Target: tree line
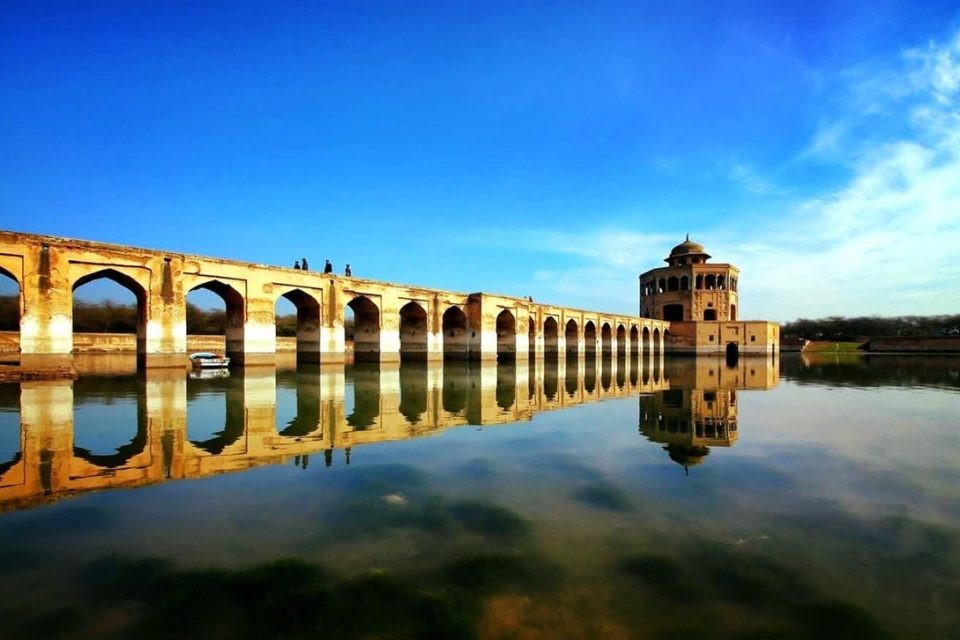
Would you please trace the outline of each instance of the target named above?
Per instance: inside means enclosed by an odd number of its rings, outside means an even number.
[[[811,340],[849,341],[864,340],[875,337],[908,336],[936,336],[953,335],[960,326],[960,314],[929,316],[897,316],[889,317],[871,316],[849,317],[833,316],[817,319],[799,319],[783,324],[781,328],[781,335],[784,339],[793,338],[801,338]]]

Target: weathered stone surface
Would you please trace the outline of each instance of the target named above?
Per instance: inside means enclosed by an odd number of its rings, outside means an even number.
[[[554,352],[583,354],[642,351],[641,335],[649,335],[648,350],[662,350],[662,339],[669,322],[538,304],[522,298],[481,293],[463,293],[161,251],[39,235],[0,231],[0,270],[21,285],[20,361],[69,359],[78,349],[72,329],[72,291],[86,282],[107,277],[134,292],[141,318],[136,341],[142,366],[182,366],[188,349],[186,330],[186,294],[193,289],[205,288],[223,297],[227,311],[225,351],[237,365],[271,364],[279,347],[275,333],[275,304],[281,295],[296,305],[298,316],[297,351],[300,361],[337,363],[345,360],[346,344],[344,321],[347,305],[354,311],[356,360],[398,361],[402,358],[434,360],[450,357],[479,360],[510,358],[522,360]]]

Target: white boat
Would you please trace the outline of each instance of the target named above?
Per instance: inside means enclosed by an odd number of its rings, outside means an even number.
[[[210,352],[197,352],[189,355],[193,369],[224,369],[228,367],[230,362],[230,358]]]

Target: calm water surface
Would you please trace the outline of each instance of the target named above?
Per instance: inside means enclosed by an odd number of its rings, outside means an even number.
[[[550,361],[533,366],[433,365],[251,368],[201,380],[173,370],[137,374],[127,359],[87,358],[78,381],[0,385],[0,637],[409,638],[960,638],[960,359],[915,357],[812,361],[786,355],[781,360],[668,359],[661,363]]]

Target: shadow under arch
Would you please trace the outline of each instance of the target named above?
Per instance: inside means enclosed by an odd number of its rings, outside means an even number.
[[[586,358],[596,358],[597,328],[591,319],[585,323],[583,332],[584,334],[584,354]]]
[[[517,332],[516,319],[512,312],[504,308],[497,316],[496,321],[497,351],[497,358],[498,362],[513,361],[516,357],[516,338]]]
[[[601,353],[604,358],[608,358],[612,355],[613,349],[612,339],[613,337],[611,326],[605,321],[601,326]]]
[[[565,328],[565,334],[566,352],[568,360],[572,356],[575,360],[579,355],[579,328],[577,323],[573,318],[567,321]]]
[[[400,308],[399,314],[400,354],[401,361],[426,361],[428,354],[428,322],[427,311],[419,302],[411,301]]]
[[[293,304],[296,310],[296,363],[319,363],[321,348],[321,327],[322,323],[320,302],[313,296],[299,288],[285,292],[278,297],[275,304],[282,298]]]
[[[379,307],[369,298],[363,295],[357,295],[345,305],[353,312],[354,320],[353,333],[354,355],[354,362],[365,362],[378,363],[380,359],[381,315]]]
[[[0,331],[20,332],[20,325],[22,313],[23,298],[22,287],[18,279],[14,274],[0,266]]]
[[[555,356],[558,354],[559,336],[559,326],[557,321],[553,316],[548,316],[545,320],[543,326],[543,350],[545,356]]]
[[[470,332],[469,332],[466,313],[459,306],[449,306],[442,315],[443,353],[445,360],[467,360],[469,356]]]

